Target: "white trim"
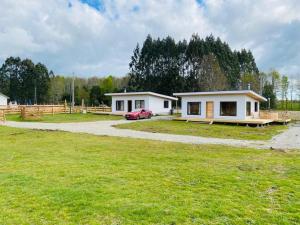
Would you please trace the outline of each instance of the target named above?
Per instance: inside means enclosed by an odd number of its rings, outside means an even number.
[[[267,101],[267,99],[251,90],[243,90],[239,91],[223,91],[205,92],[193,92],[177,93],[173,93],[174,96],[200,96],[207,95],[205,96],[214,95],[246,95],[251,97],[257,100],[263,101]]]
[[[156,93],[152,92],[123,92],[119,93],[105,93],[105,96],[126,96],[143,95],[149,95],[159,97],[164,99],[177,100],[178,100],[178,98],[169,96]]]

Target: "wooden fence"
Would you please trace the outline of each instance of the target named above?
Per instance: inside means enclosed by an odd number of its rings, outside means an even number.
[[[267,119],[278,120],[283,119],[300,120],[300,111],[276,111],[270,110],[272,111],[265,110],[261,110],[260,113],[260,118],[263,119]]]
[[[24,110],[29,112],[32,111],[38,112],[42,114],[52,114],[69,113],[70,111],[70,107],[65,105],[32,105],[28,106],[20,105],[18,106],[10,107],[0,108],[0,111],[3,111],[5,115],[6,114],[21,114],[21,109],[23,108]],[[111,107],[106,106],[90,107],[86,107],[76,106],[72,108],[72,113],[79,113],[84,111],[93,113],[98,112],[107,112],[107,113],[111,112]]]
[[[5,114],[4,110],[1,110],[0,108],[0,122],[4,122],[5,120]]]

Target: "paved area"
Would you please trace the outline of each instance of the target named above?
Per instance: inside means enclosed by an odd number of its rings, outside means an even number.
[[[212,144],[227,145],[241,147],[246,147],[262,149],[265,148],[286,149],[300,149],[300,124],[291,127],[285,132],[275,137],[270,141],[255,141],[241,140],[229,139],[211,138],[182,135],[154,133],[124,129],[119,129],[112,127],[114,125],[133,122],[134,121],[119,120],[117,121],[103,121],[91,122],[69,123],[50,123],[28,122],[19,122],[7,121],[4,125],[12,127],[23,128],[47,130],[55,130],[72,132],[77,133],[85,133],[97,135],[104,135],[120,137],[126,137],[144,139],[175,142],[194,144]]]
[[[270,142],[271,142],[271,146],[272,148],[283,149],[300,149],[300,123],[290,125],[288,130],[274,137],[273,138]]]

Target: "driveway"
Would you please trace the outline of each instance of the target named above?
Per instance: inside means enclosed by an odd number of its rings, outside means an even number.
[[[262,149],[268,148],[283,149],[300,149],[300,124],[292,126],[285,132],[275,137],[270,141],[254,141],[230,139],[212,138],[201,137],[195,136],[181,135],[157,133],[138,131],[126,129],[118,129],[112,126],[119,124],[130,123],[134,121],[119,120],[117,121],[101,121],[91,122],[69,123],[50,123],[28,122],[19,122],[7,121],[4,125],[11,127],[47,130],[55,130],[72,132],[77,133],[86,133],[96,135],[103,135],[119,137],[128,137],[133,138],[154,140],[185,143],[192,144],[211,144],[226,145],[240,147],[246,147]]]

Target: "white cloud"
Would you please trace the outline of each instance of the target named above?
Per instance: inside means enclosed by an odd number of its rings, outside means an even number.
[[[70,0],[71,8],[67,0],[50,0],[46,2],[41,0],[15,0],[1,0],[0,15],[0,63],[9,55],[32,58],[35,62],[40,61],[59,74],[76,74],[89,76],[110,74],[123,75],[128,72],[128,64],[133,50],[137,42],[142,42],[149,33],[154,37],[163,37],[169,35],[179,40],[184,38],[188,39],[194,32],[203,37],[211,33],[222,38],[234,48],[250,48],[256,57],[259,68],[263,70],[274,68],[291,75],[300,74],[300,46],[299,42],[300,34],[300,2],[296,0],[259,0],[255,1],[251,0],[206,0],[201,5],[194,0],[139,1],[135,0],[103,1],[105,10],[97,10],[76,0]]]

